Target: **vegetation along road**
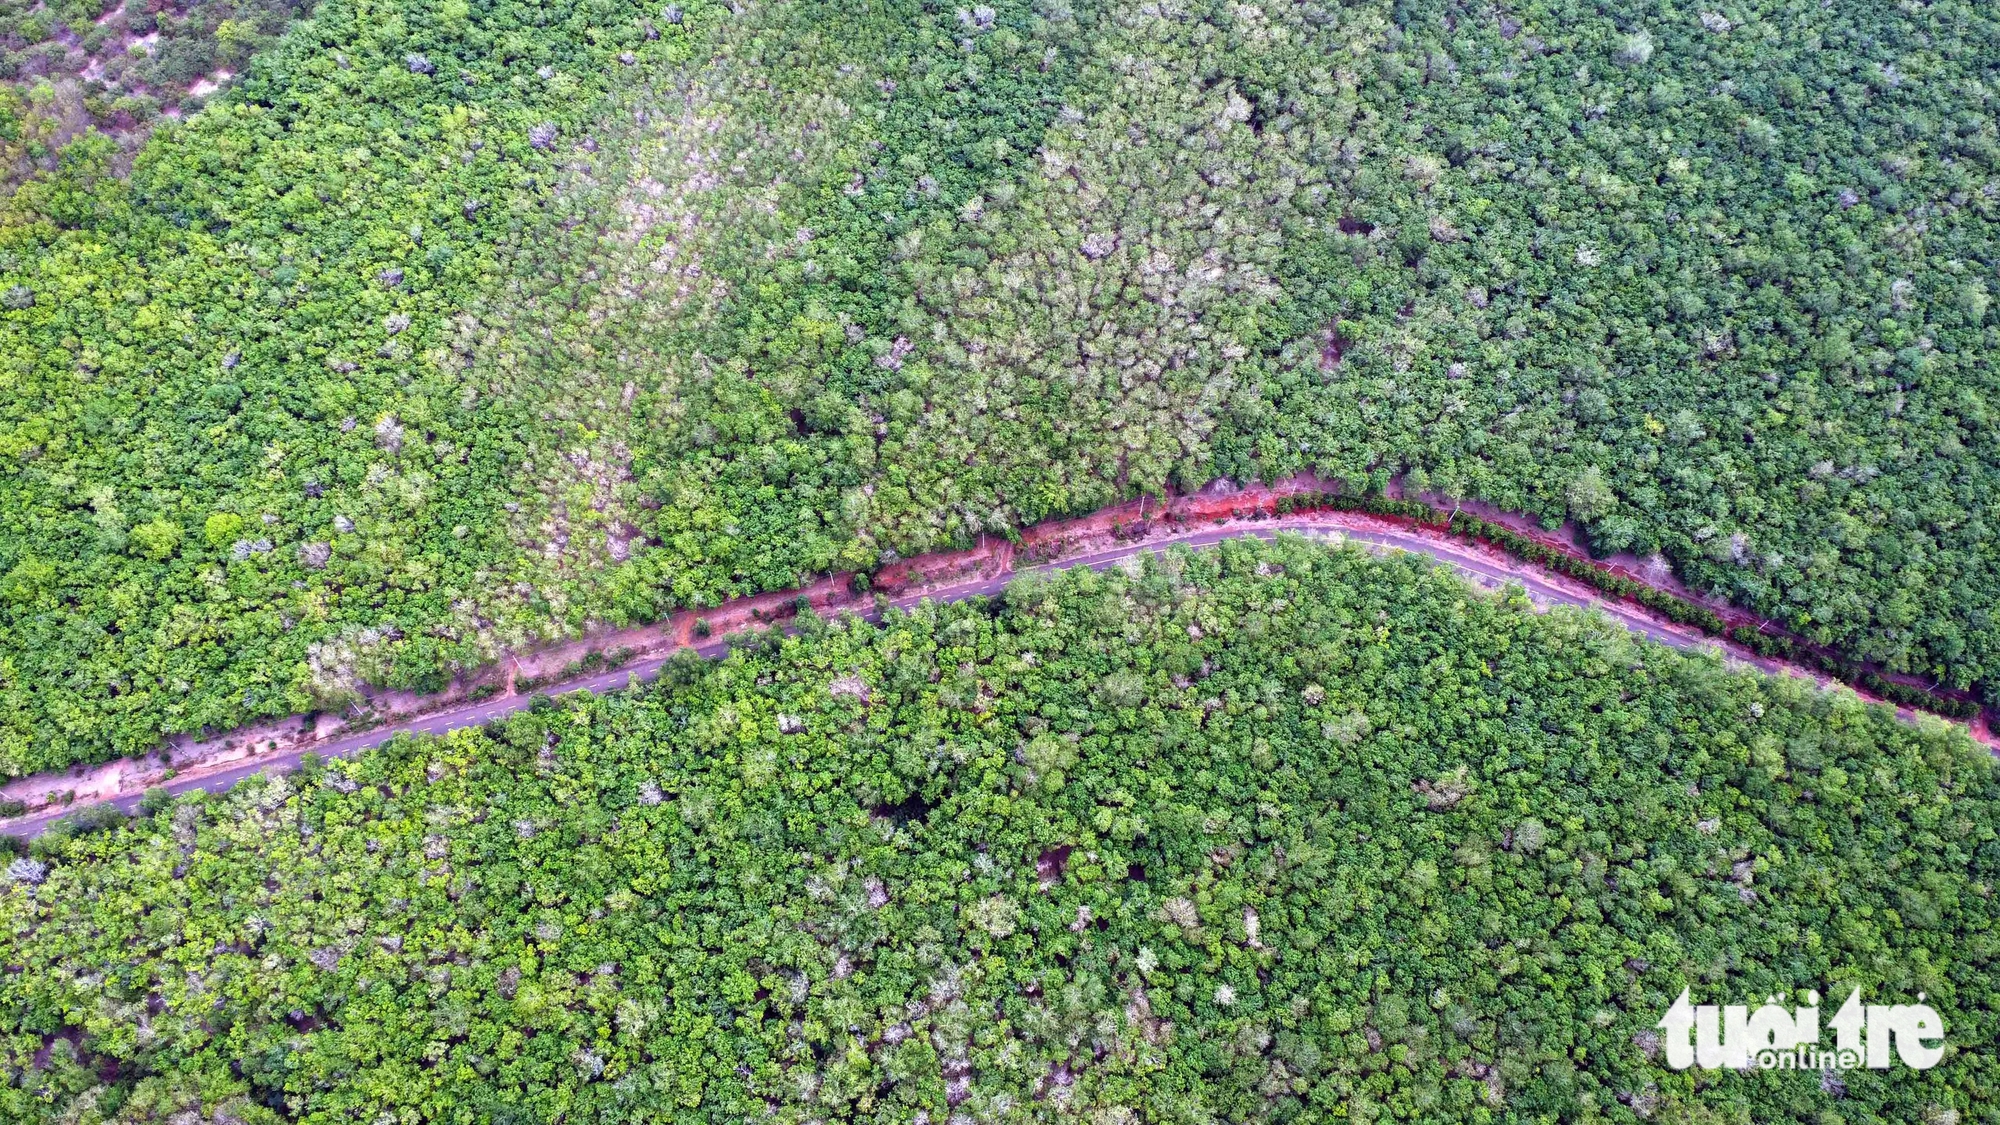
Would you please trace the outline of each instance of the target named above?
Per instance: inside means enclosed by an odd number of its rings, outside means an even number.
[[[816,585],[829,609],[851,608],[874,620],[883,605],[906,608],[927,600],[946,602],[998,595],[1018,576],[1084,567],[1103,569],[1176,545],[1197,549],[1242,536],[1270,540],[1281,534],[1336,535],[1371,548],[1425,554],[1483,586],[1519,585],[1535,602],[1592,608],[1646,639],[1684,650],[1720,643],[1629,603],[1601,598],[1581,585],[1544,573],[1532,566],[1418,530],[1402,529],[1350,513],[1308,512],[1253,522],[1168,531],[1145,539],[1087,550],[1056,561],[1017,567],[1011,544],[964,553],[983,565],[973,578],[910,583],[915,591],[873,601],[847,596],[844,584],[832,580]],[[56,821],[99,803],[131,812],[150,788],[176,793],[198,789],[219,792],[260,771],[292,768],[303,756],[344,757],[381,745],[400,733],[434,735],[499,720],[531,706],[537,694],[604,693],[654,679],[665,664],[686,648],[707,659],[727,653],[730,634],[760,626],[767,618],[755,612],[693,643],[671,646],[615,668],[437,709],[334,738],[280,747],[208,768],[194,767],[149,785],[126,784],[106,799],[54,804],[0,825],[9,834],[33,837]],[[1815,675],[1806,669],[1731,647],[1731,656],[1769,672]],[[928,573],[963,574],[939,564],[931,559]],[[202,745],[184,748],[179,755],[200,760]],[[598,642],[611,648],[626,638],[616,633]],[[782,595],[745,601],[786,604]],[[1975,722],[1974,736],[1990,741]],[[721,619],[727,607],[705,616]]]

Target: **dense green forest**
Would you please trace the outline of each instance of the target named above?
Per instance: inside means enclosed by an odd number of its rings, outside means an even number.
[[[248,782],[227,793],[153,802],[135,822],[41,837],[0,883],[0,1112],[10,1121],[320,1120],[409,1121],[1594,1121],[1993,1121],[2000,796],[1991,761],[1955,729],[1647,644],[1598,617],[1484,593],[1425,563],[1292,540],[1177,553],[1125,571],[1020,581],[1003,598],[747,637],[726,660],[676,662],[657,685],[611,697],[569,696],[507,721]],[[1872,1002],[1935,1004],[1954,1049],[1932,1070],[1724,1073],[1667,1070],[1652,1028],[1683,988],[1715,1004],[1858,986]]]
[[[150,747],[159,735],[350,703],[362,684],[426,689],[512,645],[855,568],[1152,490],[1313,470],[1361,491],[1388,483],[1583,523],[1598,547],[1660,554],[1690,582],[1887,668],[2000,695],[1996,271],[1995,9],[1985,4],[1797,0],[1721,4],[1132,2],[1013,0],[959,8],[899,0],[685,3],[327,0],[254,60],[204,112],[159,131],[123,179],[104,144],[75,143],[10,198],[0,223],[0,772],[15,774]]]

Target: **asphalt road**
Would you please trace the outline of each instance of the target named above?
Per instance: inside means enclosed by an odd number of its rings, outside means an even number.
[[[1054,572],[1081,567],[1102,570],[1145,552],[1160,553],[1173,546],[1204,547],[1235,538],[1275,539],[1280,533],[1338,533],[1351,542],[1426,555],[1476,580],[1495,585],[1517,584],[1538,601],[1596,608],[1632,632],[1674,648],[1691,649],[1714,642],[1661,624],[1624,604],[1581,595],[1564,586],[1421,535],[1389,530],[1360,530],[1334,523],[1318,524],[1307,520],[1270,527],[1229,526],[1081,555],[983,580],[895,600],[890,604],[907,608],[925,601],[950,602],[999,594],[1020,573]],[[317,744],[279,752],[218,771],[168,781],[158,787],[171,794],[197,790],[220,792],[259,772],[292,768],[308,752],[324,758],[346,757],[380,745],[398,734],[441,734],[451,730],[501,720],[530,706],[533,695],[497,698],[423,716]],[[602,693],[624,689],[635,679],[643,683],[655,679],[671,655],[636,661],[619,668],[551,687],[540,694],[559,695],[579,691]],[[51,823],[90,807],[81,803],[24,818],[4,827],[7,834],[30,837],[41,834]],[[698,656],[715,657],[727,652],[726,637],[693,646]],[[102,802],[128,812],[137,808],[141,793]],[[1776,662],[1742,657],[1745,661],[1776,672],[1781,666]]]

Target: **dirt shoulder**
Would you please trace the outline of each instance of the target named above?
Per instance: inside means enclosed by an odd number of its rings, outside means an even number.
[[[730,635],[783,622],[807,605],[822,615],[850,611],[873,617],[880,599],[901,606],[999,593],[1017,572],[1105,565],[1180,542],[1200,546],[1247,534],[1266,538],[1286,530],[1345,534],[1369,546],[1423,552],[1488,587],[1518,583],[1539,603],[1592,607],[1651,639],[1681,648],[1713,645],[1735,659],[1770,672],[1802,675],[1826,687],[1837,683],[1814,670],[1777,661],[1671,621],[1632,602],[1609,598],[1580,581],[1538,569],[1495,548],[1449,536],[1437,528],[1368,513],[1317,510],[1277,515],[1282,497],[1323,490],[1319,480],[1299,478],[1240,489],[1219,487],[1165,501],[1149,498],[1026,529],[1016,542],[990,536],[971,549],[900,560],[877,571],[863,591],[849,574],[830,575],[802,588],[737,599],[710,610],[680,612],[645,627],[591,632],[567,642],[512,655],[431,695],[377,692],[349,715],[303,715],[241,729],[211,740],[175,739],[147,755],[18,779],[0,787],[0,798],[22,801],[29,813],[0,823],[0,832],[33,834],[61,816],[101,802],[130,808],[147,789],[220,789],[262,769],[284,767],[310,752],[334,757],[366,750],[400,733],[434,733],[494,721],[525,707],[535,694],[614,690],[635,679],[650,679],[672,654],[686,647],[708,656],[722,652]],[[1975,740],[2000,751],[1982,715],[1966,725]],[[1539,540],[1568,554],[1576,551],[1561,536],[1542,535]],[[1618,567],[1615,572],[1650,583],[1638,567]],[[1756,621],[1753,616],[1733,611],[1731,624]]]

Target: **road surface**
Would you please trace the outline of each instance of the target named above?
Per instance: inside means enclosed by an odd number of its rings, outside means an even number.
[[[1535,601],[1594,608],[1627,629],[1650,640],[1684,650],[1715,644],[1710,638],[1666,624],[1626,603],[1595,598],[1563,583],[1428,536],[1391,529],[1357,529],[1350,523],[1294,517],[1274,526],[1231,526],[1214,528],[1107,549],[1007,572],[995,577],[893,600],[890,604],[907,609],[924,601],[951,602],[998,594],[1023,573],[1048,573],[1081,567],[1102,570],[1139,555],[1179,546],[1201,548],[1234,538],[1274,539],[1280,534],[1337,534],[1354,543],[1428,556],[1486,585],[1517,584]],[[306,746],[277,751],[235,765],[172,780],[157,786],[170,794],[199,790],[220,792],[259,772],[292,768],[308,752],[325,758],[344,757],[378,746],[398,734],[437,734],[503,719],[530,706],[533,694],[498,697]],[[632,681],[651,682],[672,654],[635,661],[622,667],[549,687],[539,694],[557,695],[580,691],[602,693],[624,689]],[[27,838],[38,835],[54,822],[92,806],[80,802],[15,820],[0,831]],[[727,637],[692,646],[704,658],[727,653]],[[128,812],[136,808],[144,794],[134,792],[102,803]],[[1774,661],[1734,653],[1742,661],[1775,673],[1788,667]]]

